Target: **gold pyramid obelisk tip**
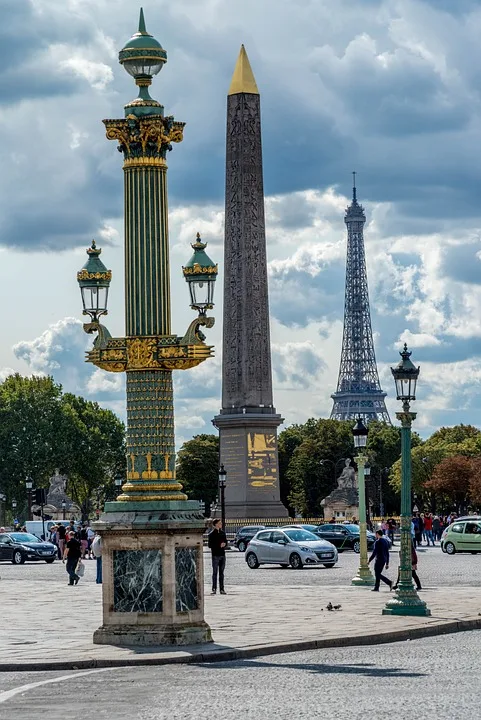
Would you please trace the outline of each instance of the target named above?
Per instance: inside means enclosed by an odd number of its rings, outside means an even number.
[[[228,95],[232,95],[240,93],[259,94],[259,93],[249,60],[243,44],[240,51],[234,71]]]

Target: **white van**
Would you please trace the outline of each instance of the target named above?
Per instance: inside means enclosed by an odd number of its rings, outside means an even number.
[[[66,527],[68,527],[70,523],[68,520],[60,520],[56,521],[50,520],[45,520],[43,524],[41,520],[34,520],[25,522],[26,531],[36,536],[40,539],[49,540],[50,536],[50,530],[52,526],[62,524]],[[42,537],[44,531],[43,529],[45,526],[45,538]]]

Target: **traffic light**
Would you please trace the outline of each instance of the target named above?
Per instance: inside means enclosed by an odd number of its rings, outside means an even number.
[[[38,505],[46,505],[47,493],[45,488],[37,488],[35,491],[35,503]]]

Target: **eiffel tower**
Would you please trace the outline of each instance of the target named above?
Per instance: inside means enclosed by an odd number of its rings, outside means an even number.
[[[337,389],[331,396],[334,401],[330,419],[351,420],[361,416],[365,422],[379,420],[391,423],[385,403],[386,393],[382,391],[378,375],[372,333],[364,246],[363,229],[366,219],[363,207],[358,203],[356,195],[356,173],[353,172],[353,199],[346,211],[344,220],[348,230],[343,338],[340,367]]]

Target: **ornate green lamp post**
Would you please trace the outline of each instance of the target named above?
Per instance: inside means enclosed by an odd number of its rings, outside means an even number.
[[[118,141],[118,149],[123,155],[125,210],[125,337],[112,337],[100,320],[107,314],[107,302],[111,273],[99,259],[100,251],[92,242],[86,264],[78,274],[84,310],[91,320],[83,326],[86,332],[97,334],[92,350],[87,353],[87,361],[109,372],[126,372],[127,406],[127,477],[117,483],[117,500],[105,503],[104,513],[96,525],[103,539],[103,626],[94,634],[94,642],[132,646],[199,643],[211,640],[210,627],[204,622],[202,537],[206,523],[196,501],[189,501],[176,479],[172,371],[191,368],[212,356],[212,347],[205,344],[201,326],[212,327],[214,319],[205,314],[213,305],[213,289],[218,267],[209,259],[199,236],[193,246],[194,254],[183,270],[190,291],[192,308],[199,313],[183,337],[172,334],[171,327],[166,157],[173,144],[182,142],[184,124],[164,115],[163,105],[151,98],[147,89],[168,58],[166,52],[146,30],[142,9],[138,30],[119,54],[119,61],[139,86],[139,96],[125,106],[125,118],[104,120],[107,138]]]
[[[352,431],[354,440],[354,444],[357,454],[354,459],[358,468],[359,519],[360,531],[360,564],[356,575],[352,580],[352,585],[370,586],[374,585],[374,579],[368,564],[367,537],[366,511],[365,474],[365,467],[368,459],[364,453],[367,444],[368,430],[364,424],[361,417],[359,417]]]
[[[410,403],[415,400],[416,388],[420,367],[415,367],[410,358],[411,354],[405,344],[403,349],[400,353],[401,359],[398,365],[391,369],[396,385],[397,399],[402,401],[403,405],[402,412],[396,413],[396,417],[401,423],[401,465],[402,475],[401,498],[401,530],[400,553],[400,578],[397,591],[394,596],[386,605],[382,614],[427,616],[431,614],[425,602],[420,599],[413,584],[412,575],[411,544],[411,425],[417,414],[410,411]]]

